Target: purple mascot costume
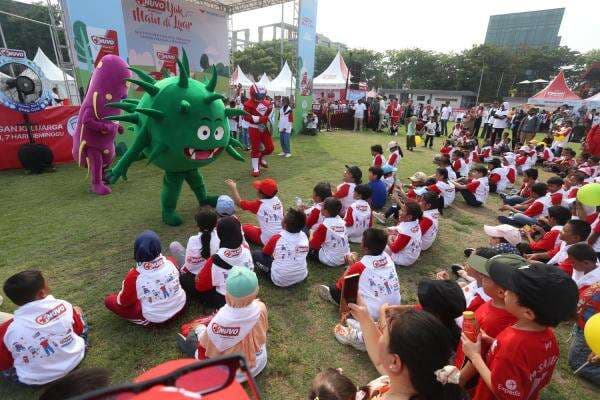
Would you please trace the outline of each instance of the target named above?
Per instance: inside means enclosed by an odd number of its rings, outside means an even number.
[[[98,195],[106,195],[111,193],[111,189],[104,183],[104,173],[106,168],[112,164],[115,156],[114,141],[117,133],[123,133],[123,127],[117,123],[103,118],[118,115],[120,110],[107,106],[110,102],[118,102],[127,97],[128,83],[124,80],[131,77],[131,73],[126,62],[116,55],[106,55],[101,59],[92,75],[86,96],[80,108],[76,130],[73,139],[72,155],[75,161],[82,167],[87,167],[91,178],[91,190]]]

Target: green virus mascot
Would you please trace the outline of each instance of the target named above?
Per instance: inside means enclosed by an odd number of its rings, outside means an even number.
[[[126,181],[128,167],[143,154],[148,158],[148,164],[152,163],[164,171],[161,199],[162,218],[165,223],[172,226],[181,225],[182,219],[175,210],[184,180],[189,185],[201,205],[215,205],[218,196],[208,196],[201,173],[197,170],[215,161],[224,151],[241,162],[245,159],[234,149],[243,147],[236,139],[230,136],[228,117],[246,114],[242,110],[225,108],[222,96],[214,92],[217,81],[216,68],[212,67],[212,76],[205,83],[191,79],[187,54],[183,51],[182,59],[178,61],[179,75],[157,81],[145,72],[135,67],[129,67],[140,79],[126,79],[139,86],[145,92],[139,100],[127,98],[110,106],[127,111],[124,115],[105,117],[109,120],[132,123],[136,137],[134,143],[108,174],[111,183],[115,183],[121,176]]]

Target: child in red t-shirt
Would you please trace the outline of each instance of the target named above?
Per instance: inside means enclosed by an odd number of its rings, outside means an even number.
[[[475,343],[462,334],[463,351],[479,374],[480,378],[473,397],[474,400],[517,399],[521,400],[538,399],[540,391],[549,384],[559,357],[559,347],[552,328],[572,317],[576,311],[578,295],[577,286],[571,278],[557,268],[538,263],[528,264],[525,261],[519,266],[503,261],[503,257],[491,258],[486,267],[491,279],[498,285],[506,289],[504,296],[506,310],[518,320],[515,324],[506,328],[493,340],[484,334],[480,334]],[[483,340],[492,346],[486,356],[481,354]]]
[[[531,226],[531,229],[527,228],[522,228],[522,235],[526,241],[518,244],[517,248],[522,255],[537,253],[541,253],[550,251],[556,247],[560,246],[561,240],[559,237],[563,227],[571,218],[572,214],[568,208],[557,205],[548,208],[548,217],[538,219],[538,224]],[[537,239],[533,238],[536,233],[540,235]]]

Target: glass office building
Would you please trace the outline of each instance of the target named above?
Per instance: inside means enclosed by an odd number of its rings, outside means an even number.
[[[496,15],[490,16],[488,27],[485,39],[485,44],[496,45],[494,46],[516,49],[527,47],[541,47],[545,46],[554,47],[559,46],[560,42],[560,37],[558,34],[564,13],[564,8],[553,9]]]

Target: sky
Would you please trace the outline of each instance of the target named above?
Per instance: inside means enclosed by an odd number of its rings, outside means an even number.
[[[350,47],[378,50],[397,49],[417,47],[424,49],[439,51],[459,51],[477,44],[483,43],[490,15],[565,7],[565,12],[559,34],[562,38],[561,43],[581,52],[600,47],[600,0],[503,0],[499,1],[457,0],[448,1],[432,0],[422,2],[394,0],[319,0],[317,16],[317,32],[325,35],[333,41],[344,43]],[[251,28],[251,40],[258,40],[257,26],[281,22],[281,5],[233,15],[233,29]],[[291,2],[284,7],[284,22],[292,23],[293,18]]]

